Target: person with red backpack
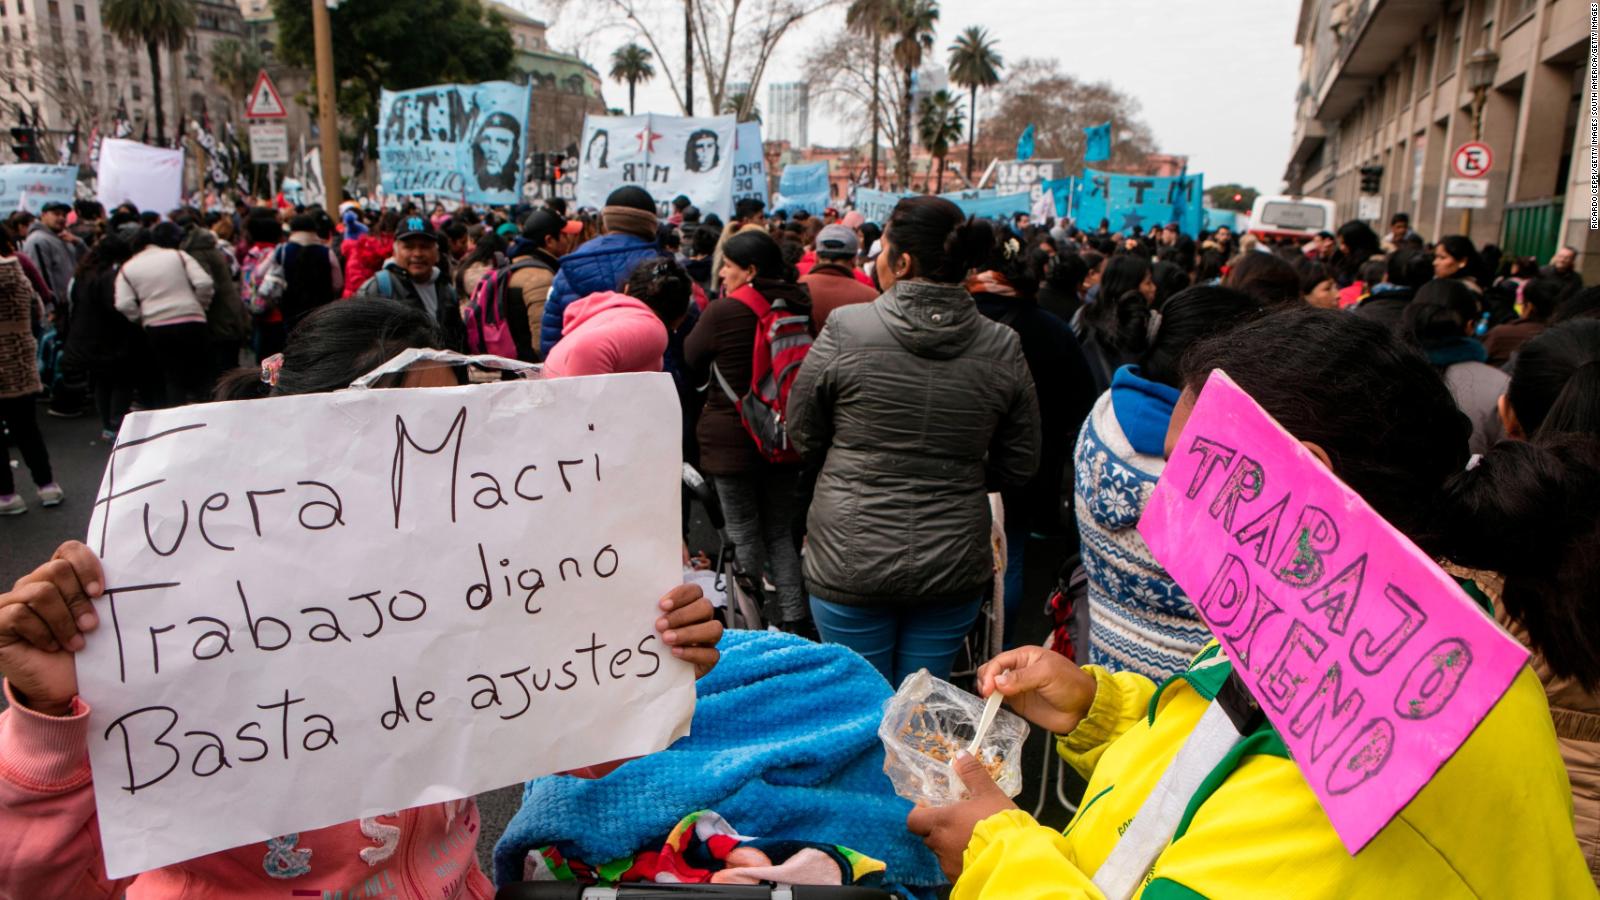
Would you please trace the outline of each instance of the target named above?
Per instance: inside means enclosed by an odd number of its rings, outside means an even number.
[[[894,685],[921,668],[947,679],[956,655],[976,620],[994,571],[988,491],[1025,486],[1036,471],[1042,439],[1035,387],[1016,331],[983,315],[962,283],[990,254],[993,231],[966,218],[949,199],[921,196],[901,200],[891,215],[876,264],[885,293],[873,302],[834,309],[793,384],[788,406],[788,433],[808,461],[822,464],[807,521],[806,577],[812,613],[824,640],[847,645],[867,658]]]
[[[773,238],[763,231],[752,230],[729,237],[723,246],[720,276],[724,296],[710,302],[684,344],[684,364],[693,378],[710,378],[706,405],[696,428],[702,470],[713,478],[739,562],[754,580],[767,571],[775,587],[784,630],[806,634],[811,628],[794,529],[800,496],[801,460],[783,433],[789,390],[812,339],[811,300]]]

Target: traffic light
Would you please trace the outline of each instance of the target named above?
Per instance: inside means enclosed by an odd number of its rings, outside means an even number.
[[[19,162],[26,163],[35,163],[42,162],[37,141],[37,132],[31,127],[12,127],[11,134],[13,143],[12,148]]]
[[[1363,166],[1360,170],[1360,193],[1374,195],[1380,193],[1382,176],[1384,171],[1383,166]]]
[[[530,158],[530,179],[536,183],[543,182],[547,180],[546,172],[547,162],[546,154],[542,152],[534,152]]]
[[[1242,201],[1242,194],[1236,192],[1232,198],[1235,203],[1238,203]]]

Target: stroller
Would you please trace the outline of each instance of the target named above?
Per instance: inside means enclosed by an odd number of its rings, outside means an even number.
[[[700,502],[717,537],[716,553],[712,560],[713,590],[706,590],[707,596],[726,598],[721,610],[724,626],[731,629],[764,630],[767,626],[763,610],[766,594],[758,580],[760,573],[753,577],[740,566],[735,551],[735,546],[727,532],[725,519],[713,483],[686,461],[682,468],[682,483],[689,496]]]

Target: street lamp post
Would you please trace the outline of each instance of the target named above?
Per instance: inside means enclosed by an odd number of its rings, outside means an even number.
[[[1488,91],[1493,86],[1499,58],[1494,51],[1485,46],[1474,51],[1467,61],[1465,69],[1465,83],[1473,93],[1471,109],[1474,141],[1482,141],[1482,115]],[[1471,208],[1462,210],[1461,233],[1470,239]]]

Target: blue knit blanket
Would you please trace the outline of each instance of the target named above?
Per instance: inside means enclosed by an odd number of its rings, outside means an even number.
[[[551,775],[526,783],[522,805],[494,849],[495,879],[501,885],[521,880],[525,855],[529,849],[554,843],[563,854],[599,863],[657,845],[687,812],[714,809],[743,833],[842,845],[887,863],[887,881],[909,887],[945,883],[934,856],[904,827],[910,804],[896,796],[883,770],[884,752],[876,733],[884,705],[892,693],[886,681],[861,657],[841,646],[812,643],[784,633],[729,631],[721,642],[722,659],[697,685],[698,700],[690,734],[662,752],[628,762],[600,780]]]

